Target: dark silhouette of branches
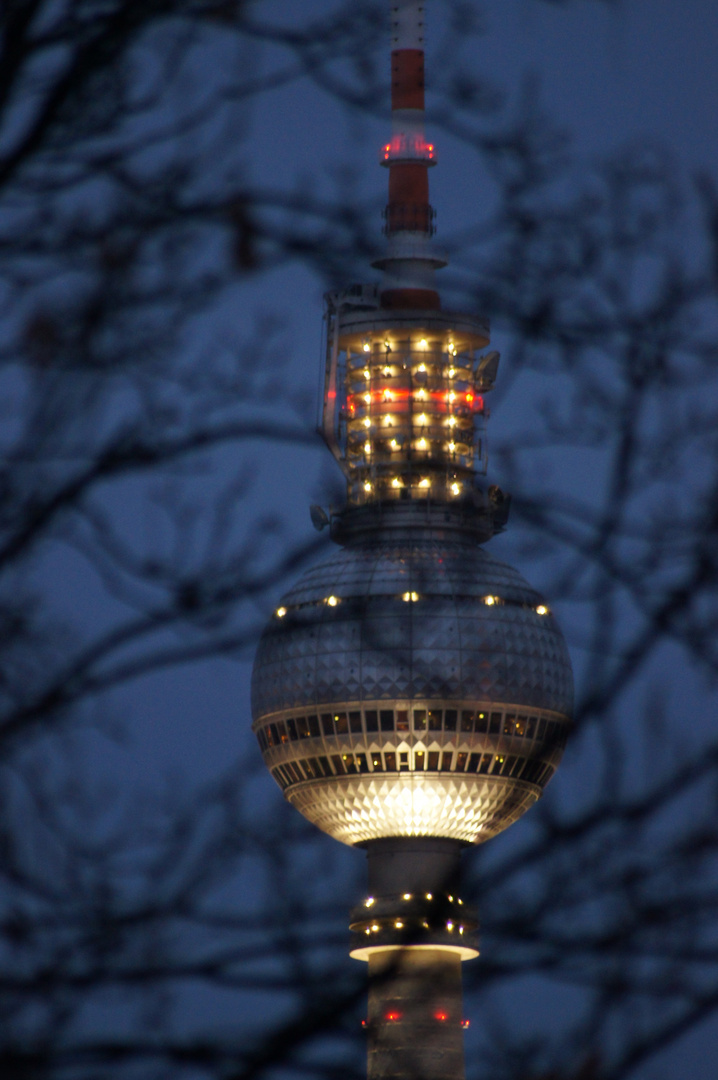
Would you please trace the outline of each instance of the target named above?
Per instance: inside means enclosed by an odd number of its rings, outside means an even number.
[[[244,736],[223,776],[185,786],[116,735],[119,694],[190,669],[211,682],[213,659],[248,657],[278,586],[315,554],[322,540],[295,531],[264,499],[261,455],[275,442],[301,454],[313,444],[311,411],[280,365],[287,348],[279,320],[227,335],[225,313],[277,269],[298,262],[333,286],[360,276],[378,241],[374,201],[251,168],[253,108],[278,89],[309,82],[344,110],[372,121],[387,109],[383,57],[376,54],[384,2],[275,14],[271,5],[226,0],[8,0],[0,13],[0,380],[0,1075],[10,1078],[160,1077],[361,1076],[364,1068],[360,1027],[364,970],[345,957],[345,917],[356,896],[362,858],[339,850],[286,809]],[[513,536],[560,611],[578,667],[577,735],[559,783],[515,834],[475,853],[468,876],[483,922],[483,959],[466,975],[470,1009],[469,1076],[609,1080],[632,1076],[717,1010],[716,788],[718,756],[704,683],[715,679],[718,492],[715,366],[718,194],[712,177],[684,178],[664,148],[634,144],[602,163],[576,163],[568,140],[541,111],[538,88],[529,81],[515,106],[460,56],[460,45],[483,31],[476,4],[439,4],[433,124],[462,141],[496,195],[450,246],[446,289],[460,305],[488,313],[503,351],[503,408],[528,384],[538,405],[492,446],[492,471],[513,495]],[[539,1034],[500,1006],[528,974],[571,1005]]]

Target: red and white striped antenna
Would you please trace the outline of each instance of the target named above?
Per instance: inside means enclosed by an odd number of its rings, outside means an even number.
[[[425,138],[424,41],[426,4],[417,0],[400,0],[391,4],[391,85],[392,131],[391,140],[381,150],[381,164],[389,168],[389,198],[385,213],[385,231],[388,241],[386,254],[373,265],[384,270],[384,278],[380,290],[381,308],[424,309],[439,309],[441,305],[434,283],[434,271],[446,264],[446,260],[431,250],[434,212],[430,204],[428,171],[436,162],[435,148]]]

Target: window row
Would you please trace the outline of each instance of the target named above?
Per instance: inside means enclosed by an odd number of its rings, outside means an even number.
[[[270,723],[256,732],[261,750],[290,741],[325,736],[331,737],[350,734],[369,735],[379,732],[415,733],[436,732],[499,735],[541,740],[559,748],[565,745],[565,724],[528,714],[438,708],[406,710],[398,709],[367,709],[352,711],[342,711],[289,718]]]
[[[541,760],[515,755],[445,751],[350,753],[313,757],[272,767],[271,773],[283,789],[300,782],[334,776],[380,773],[438,772],[449,773],[473,773],[508,777],[544,786],[553,775],[554,767]]]

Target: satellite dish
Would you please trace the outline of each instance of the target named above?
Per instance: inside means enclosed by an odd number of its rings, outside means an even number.
[[[328,515],[324,509],[320,506],[315,504],[310,506],[310,515],[313,526],[317,531],[321,531],[328,525],[330,520]]]
[[[497,375],[500,357],[499,351],[492,351],[487,354],[479,358],[477,369],[477,377],[487,384],[493,384]]]

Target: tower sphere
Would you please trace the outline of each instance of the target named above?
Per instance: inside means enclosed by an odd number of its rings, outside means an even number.
[[[539,796],[561,758],[572,705],[572,670],[563,637],[545,601],[518,572],[485,551],[460,529],[390,529],[357,538],[305,573],[283,597],[260,642],[253,673],[252,694],[254,727],[268,767],[292,804],[317,826],[349,845],[387,837],[429,836],[479,843],[491,838],[518,818]]]

